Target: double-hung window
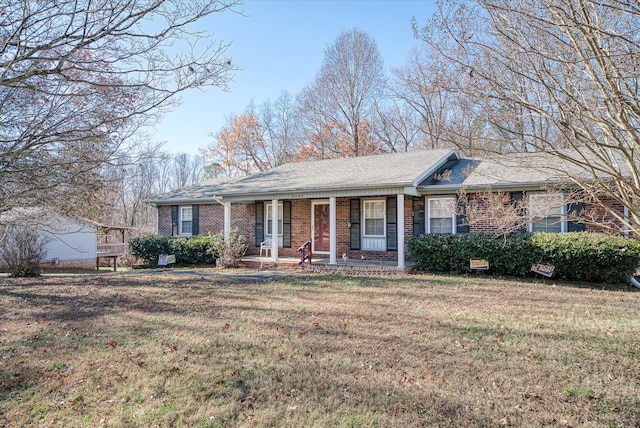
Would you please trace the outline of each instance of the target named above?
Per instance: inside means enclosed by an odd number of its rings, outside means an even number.
[[[427,233],[435,233],[440,234],[451,233],[455,233],[455,197],[436,197],[436,198],[427,198]]]
[[[561,233],[566,231],[566,227],[564,201],[564,196],[560,193],[537,192],[528,194],[529,226],[529,231],[534,232]]]
[[[367,200],[363,202],[364,210],[364,237],[385,237],[385,200]]]
[[[265,218],[266,228],[265,233],[266,237],[271,238],[273,237],[272,217],[273,213],[272,210],[272,203],[265,203]],[[278,238],[279,246],[282,247],[283,241],[283,231],[284,227],[283,218],[283,204],[279,202],[278,207],[278,226],[277,224],[278,232]]]
[[[181,235],[192,235],[192,227],[193,223],[192,210],[192,206],[183,206],[185,207],[180,207],[179,212],[180,216],[179,223],[180,228],[179,233]]]

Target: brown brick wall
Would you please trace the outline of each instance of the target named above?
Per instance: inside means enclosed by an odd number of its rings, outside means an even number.
[[[479,221],[469,226],[469,233],[497,233],[501,232],[497,226],[490,221],[486,220],[487,221]],[[479,207],[483,207],[488,206],[488,202],[479,199],[477,194],[469,194],[468,197],[470,201],[472,200],[477,203]],[[511,204],[511,200],[507,203]]]
[[[350,231],[348,225],[351,198],[337,198],[336,203],[337,237],[337,257],[339,261],[345,253],[351,260],[390,261],[397,261],[397,251],[370,251],[350,250]],[[299,255],[297,248],[311,238],[311,199],[293,199],[291,203],[292,229],[291,248],[279,248],[279,255],[283,257],[295,257]],[[237,228],[239,233],[245,237],[247,241],[249,254],[258,254],[259,249],[255,244],[255,203],[232,203],[231,208],[231,228]],[[224,207],[220,204],[199,204],[199,226],[200,234],[223,232],[224,224]],[[171,236],[171,206],[158,206],[158,234]],[[603,208],[593,204],[585,204],[584,212],[588,220],[602,222],[607,221],[612,224],[611,217]],[[404,229],[405,248],[413,233],[412,198],[405,196],[404,201],[405,214]],[[490,224],[477,224],[470,227],[470,232],[497,232]],[[604,232],[607,228],[592,224],[587,224],[586,230],[596,232]],[[612,200],[608,203],[613,207],[622,211],[622,207]],[[405,260],[411,260],[409,253],[405,250]],[[394,195],[381,195],[385,197]],[[620,224],[615,225],[621,229]],[[475,197],[472,193],[469,197]]]
[[[353,260],[372,260],[397,261],[397,252],[393,251],[386,252],[374,251],[356,251],[350,250],[350,230],[348,226],[350,203],[350,198],[336,198],[336,223],[337,237],[336,241],[337,257],[340,261],[343,253]],[[291,248],[280,248],[277,253],[282,257],[299,257],[297,249],[308,240],[311,239],[311,212],[312,200],[306,199],[293,199],[291,203],[292,229]],[[246,235],[250,253],[256,254],[260,251],[255,246],[255,204],[250,204],[251,208],[246,214],[249,219],[250,227]],[[405,241],[410,240],[412,232],[411,198],[405,198]]]
[[[618,234],[622,235],[624,232],[624,227],[623,223],[613,217],[609,210],[615,210],[623,214],[624,210],[623,205],[611,198],[603,198],[602,203],[609,209],[607,209],[599,204],[591,203],[584,203],[584,216],[587,222],[586,225],[586,230],[590,232],[606,233],[613,234]]]
[[[259,248],[255,246],[255,203],[231,203],[231,229],[237,229],[239,234],[245,237],[248,249],[247,254],[258,254]]]
[[[337,198],[336,205],[337,233],[337,257],[339,261],[345,253],[351,260],[388,261],[398,261],[398,251],[374,251],[350,250],[350,230],[348,226],[348,221],[350,217],[350,198]],[[404,196],[404,231],[405,253],[405,260],[411,260],[407,250],[407,244],[413,234],[412,197]],[[395,195],[383,195],[380,197],[395,197]]]
[[[408,250],[407,246],[409,241],[413,235],[413,204],[412,197],[404,195],[404,205],[405,219],[404,226],[405,232],[404,237],[405,259],[407,261],[411,260]]]
[[[290,257],[297,257],[300,255],[296,250],[311,238],[311,200],[307,199],[295,199],[291,201],[291,217],[292,222],[291,226],[292,230],[291,243],[291,248],[285,248],[279,249],[279,255]]]
[[[585,230],[590,232],[611,233],[621,234],[623,230],[623,226],[621,222],[613,218],[609,211],[596,203],[584,203],[583,214],[585,221]],[[492,225],[487,222],[475,224],[470,226],[470,233],[494,233],[498,230]],[[604,199],[604,203],[610,208],[623,212],[623,206],[612,198]],[[468,194],[469,198],[475,198],[476,194]]]
[[[224,228],[224,209],[222,205],[218,203],[213,204],[199,204],[199,235],[209,234],[220,233]],[[171,205],[163,205],[157,207],[158,211],[158,235],[172,236]]]
[[[344,252],[350,259],[363,260],[397,260],[397,252],[361,251],[350,251],[350,231],[348,226],[350,198],[337,198],[336,203],[337,233],[337,256],[340,260]],[[279,248],[279,255],[285,257],[298,257],[297,249],[311,238],[311,200],[305,199],[293,199],[291,203],[292,227],[291,248]],[[237,228],[239,233],[245,237],[247,241],[249,254],[258,254],[259,249],[255,244],[255,203],[232,203],[231,208],[231,228]],[[199,226],[200,234],[213,233],[218,233],[224,229],[224,210],[222,204],[215,204],[203,204],[199,206]],[[162,235],[171,236],[171,206],[158,206],[158,232]],[[405,198],[405,243],[412,237],[411,198]]]
[[[157,206],[158,214],[158,231],[157,231],[159,235],[167,236],[171,236],[172,232],[171,213],[171,206],[161,205]]]
[[[199,234],[202,235],[219,233],[224,231],[224,208],[222,204],[217,203],[215,204],[207,204],[199,205]]]

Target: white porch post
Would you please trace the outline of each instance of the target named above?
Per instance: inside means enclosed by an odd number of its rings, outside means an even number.
[[[277,261],[278,259],[279,230],[278,229],[279,224],[278,209],[278,199],[273,199],[271,208],[272,208],[271,222],[272,228],[272,240],[271,257],[273,261]]]
[[[229,233],[231,229],[231,203],[229,202],[225,202],[223,203],[224,211],[224,226],[223,224],[224,232],[225,246],[229,247]]]
[[[330,248],[329,265],[336,265],[336,245],[337,239],[336,232],[337,234],[336,215],[336,197],[330,197],[330,211],[329,215],[330,231]]]
[[[398,269],[405,269],[405,242],[404,236],[405,232],[404,227],[404,194],[397,194],[397,241]]]

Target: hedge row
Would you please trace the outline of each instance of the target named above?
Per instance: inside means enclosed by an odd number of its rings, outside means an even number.
[[[461,273],[470,272],[470,258],[486,259],[489,263],[491,272],[497,275],[530,276],[536,274],[531,271],[532,264],[541,263],[555,266],[554,277],[566,280],[616,283],[626,281],[629,275],[634,274],[640,263],[640,241],[596,233],[581,232],[562,234],[540,233],[527,233],[507,235],[477,234],[430,234],[413,237],[409,243],[409,252],[420,269],[428,271]]]
[[[159,254],[175,254],[177,264],[215,264],[217,257],[217,253],[215,249],[220,247],[220,239],[224,244],[224,238],[222,234],[215,234],[192,237],[169,237],[158,235],[143,235],[133,238],[128,241],[129,251],[132,255],[143,260],[144,264],[157,265]]]

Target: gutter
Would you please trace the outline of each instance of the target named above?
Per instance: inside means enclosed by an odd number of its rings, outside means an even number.
[[[574,187],[572,186],[565,186],[561,183],[557,182],[541,182],[539,183],[512,183],[490,184],[481,184],[465,185],[464,183],[456,184],[450,184],[426,186],[421,186],[417,188],[418,192],[423,195],[456,193],[459,190],[464,190],[471,193],[487,191],[489,189],[495,192],[498,191],[516,191],[539,190],[551,187],[560,186],[564,188]]]

